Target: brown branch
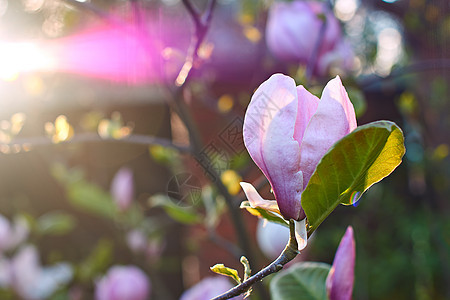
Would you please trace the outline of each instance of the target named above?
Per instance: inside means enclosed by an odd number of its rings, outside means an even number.
[[[0,143],[0,145],[13,147],[20,146],[29,147],[53,145],[79,143],[94,142],[98,142],[121,143],[143,145],[147,146],[154,145],[160,145],[166,147],[175,149],[181,152],[191,152],[190,147],[173,144],[170,140],[158,137],[135,134],[130,135],[120,139],[108,138],[104,138],[95,133],[80,133],[67,140],[56,143],[51,140],[51,138],[43,136],[37,137],[17,138],[12,140],[8,143]]]
[[[202,44],[210,26],[212,18],[213,11],[217,1],[215,0],[210,0],[205,11],[203,15],[200,15],[189,0],[182,0],[184,5],[194,23],[195,29],[195,34],[193,35],[186,59],[177,77],[175,82],[177,86],[182,87],[186,82],[189,77],[190,73],[196,62],[198,58],[198,51]]]
[[[328,10],[332,11],[332,6],[331,1],[326,1],[326,5],[325,6],[323,23],[321,25],[317,39],[310,57],[307,64],[305,77],[308,83],[312,77],[315,70],[319,54],[319,52],[323,42],[328,24],[327,23],[327,13],[330,11]]]
[[[211,300],[222,300],[229,299],[233,297],[237,296],[247,291],[254,284],[266,277],[281,270],[285,265],[296,257],[298,253],[298,246],[297,241],[295,235],[295,226],[294,221],[290,220],[290,238],[288,244],[278,258],[269,265],[261,270],[257,273],[238,285],[223,294],[216,297]]]

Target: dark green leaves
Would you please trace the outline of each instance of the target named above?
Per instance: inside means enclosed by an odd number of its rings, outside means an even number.
[[[273,280],[271,281],[270,288],[272,300],[327,300],[326,287],[326,280],[330,267],[328,264],[312,262],[303,262],[295,265],[285,271],[283,271],[274,276]]]
[[[319,163],[307,186],[302,195],[302,206],[305,211],[309,225],[308,230],[311,234],[335,208],[339,204],[350,205],[356,203],[365,191],[371,186],[390,174],[400,163],[405,151],[403,133],[395,123],[388,121],[377,121],[357,128],[351,133],[336,143],[325,155]]]

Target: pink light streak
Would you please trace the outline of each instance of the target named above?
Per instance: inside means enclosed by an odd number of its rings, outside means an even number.
[[[157,49],[146,35],[135,27],[105,27],[98,28],[74,35],[51,41],[45,46],[47,50],[55,60],[55,71],[59,71],[87,76],[119,82],[123,82],[131,84],[142,84],[158,80],[161,76],[158,66],[161,58],[160,51]]]

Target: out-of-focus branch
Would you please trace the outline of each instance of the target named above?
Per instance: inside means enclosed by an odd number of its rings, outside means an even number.
[[[191,152],[190,147],[173,144],[170,140],[158,137],[144,135],[134,134],[119,139],[111,138],[104,138],[95,133],[82,133],[74,135],[71,139],[57,143],[54,143],[51,138],[42,136],[38,137],[17,138],[8,143],[0,143],[0,145],[5,146],[16,147],[18,146],[26,148],[32,148],[36,146],[42,146],[60,144],[67,144],[91,142],[99,142],[120,143],[142,145],[148,146],[155,145],[159,145],[175,149],[181,152]]]
[[[281,270],[285,265],[296,257],[298,253],[298,246],[297,241],[295,235],[295,226],[294,221],[290,220],[290,238],[288,244],[278,258],[269,265],[261,270],[257,273],[238,285],[223,294],[212,299],[213,300],[222,300],[229,299],[233,297],[237,296],[245,292],[254,284],[266,277]]]
[[[204,13],[201,16],[199,13],[193,6],[190,0],[182,0],[184,5],[194,23],[195,30],[195,34],[193,35],[186,59],[176,79],[176,85],[180,87],[184,85],[188,78],[190,73],[196,62],[198,58],[198,51],[201,46],[203,42],[210,25],[212,18],[213,11],[217,1],[215,0],[210,0]]]
[[[324,39],[328,24],[327,20],[327,16],[328,10],[332,10],[332,5],[331,1],[326,1],[323,23],[321,25],[318,36],[314,45],[313,52],[312,52],[307,64],[305,77],[306,77],[307,82],[309,82],[313,75],[316,67],[320,49],[322,45],[323,39]]]
[[[373,75],[369,77],[369,76],[363,78],[358,80],[358,84],[361,88],[365,90],[367,89],[376,88],[380,85],[403,76],[410,75],[416,73],[441,70],[446,70],[450,69],[450,59],[430,59],[416,62],[402,67],[396,68],[386,77],[381,77]]]
[[[120,23],[119,20],[118,20],[114,18],[109,14],[103,10],[88,2],[82,2],[75,0],[61,0],[72,6],[76,8],[93,14],[107,21],[115,24]]]
[[[197,52],[203,41],[209,28],[212,18],[213,11],[217,1],[215,0],[210,0],[204,13],[202,16],[198,13],[189,0],[183,0],[183,3],[194,22],[195,28],[195,33],[191,42],[191,50],[188,55],[185,63],[176,81],[177,87],[173,93],[173,102],[176,106],[175,108],[180,117],[188,130],[193,155],[198,161],[202,160],[201,153],[203,148],[203,144],[197,127],[187,106],[184,100],[184,88],[189,78],[190,73],[195,61],[198,57]],[[239,253],[239,255],[245,255],[250,260],[252,260],[251,250],[245,225],[239,211],[239,204],[229,193],[227,189],[220,179],[220,176],[214,168],[207,169],[203,164],[200,164],[206,171],[210,173],[213,178],[217,178],[213,182],[219,193],[224,197],[238,240],[239,245],[244,253]]]
[[[208,234],[209,238],[212,242],[226,250],[236,258],[239,260],[242,255],[242,250],[234,244],[220,236],[212,229],[208,229]]]

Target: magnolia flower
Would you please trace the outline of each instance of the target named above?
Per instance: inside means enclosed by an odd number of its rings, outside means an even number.
[[[318,57],[334,48],[335,45],[341,37],[341,33],[338,21],[324,2],[310,1],[293,1],[291,2],[274,2],[270,8],[266,30],[266,39],[269,50],[278,58],[288,62],[307,63],[311,57],[315,47],[316,41],[320,37],[320,33],[324,18],[326,18],[326,27],[324,35],[321,42]]]
[[[234,287],[226,277],[209,277],[204,279],[184,292],[179,300],[209,300],[227,291]],[[239,299],[243,299],[241,295],[233,298],[235,300]]]
[[[268,201],[263,199],[251,184],[240,183],[250,203],[253,207],[257,206],[281,215],[286,219],[292,219],[296,221],[304,221],[305,215],[301,206],[301,195],[320,160],[333,144],[356,128],[356,122],[354,109],[343,86],[339,77],[332,79],[325,87],[320,100],[309,92],[302,86],[296,87],[294,80],[287,76],[280,74],[274,74],[255,91],[245,115],[243,129],[244,143],[250,155],[269,181],[273,191],[276,201]],[[301,233],[305,235],[305,229],[300,225]]]
[[[338,74],[344,74],[351,70],[354,66],[354,62],[355,56],[354,52],[349,41],[343,38],[333,49],[332,51],[327,52],[318,58],[317,65],[315,70],[319,75],[323,75],[331,73]]]
[[[278,257],[288,242],[290,233],[288,228],[276,223],[268,221],[264,219],[259,219],[257,227],[256,236],[257,242],[259,247],[265,255],[267,257],[270,259],[274,259]]]
[[[121,168],[116,174],[112,181],[111,188],[111,193],[116,204],[121,211],[125,211],[131,204],[133,200],[134,196],[133,174],[131,170],[127,168]]]
[[[29,232],[28,224],[26,220],[22,217],[16,217],[12,224],[4,216],[0,215],[0,251],[7,251],[15,248],[19,245],[25,240],[27,239]]]
[[[20,248],[17,254],[14,256],[9,264],[10,276],[10,282],[15,290],[21,297],[22,299],[33,300],[47,299],[49,297],[59,288],[72,279],[73,273],[72,267],[66,263],[60,263],[47,267],[43,267],[40,262],[38,250],[33,245],[27,245]]]
[[[349,225],[340,243],[335,256],[333,263],[326,280],[326,287],[328,296],[330,300],[351,300],[352,295],[354,280],[355,252],[355,244],[352,227]]]
[[[149,297],[151,286],[149,279],[143,271],[134,266],[115,266],[110,268],[108,272],[96,285],[96,300],[147,300]]]

